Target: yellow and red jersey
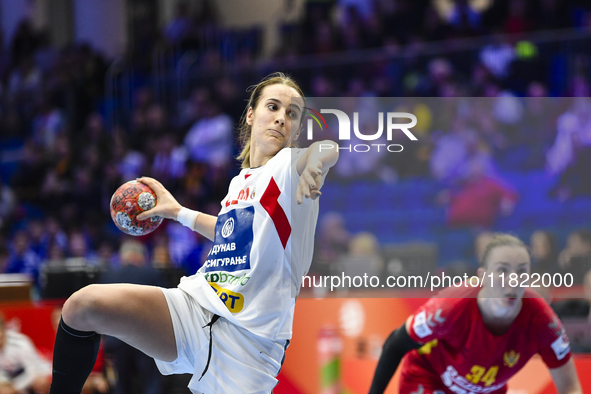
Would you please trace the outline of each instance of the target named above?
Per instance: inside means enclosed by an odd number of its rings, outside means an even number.
[[[520,312],[507,331],[501,335],[495,335],[488,330],[484,323],[477,304],[478,288],[451,288],[443,291],[438,298],[429,299],[413,316],[409,334],[414,341],[425,344],[424,346],[407,354],[402,365],[402,380],[401,393],[417,391],[417,383],[421,383],[424,389],[431,392],[465,394],[496,393],[506,393],[506,382],[520,370],[533,355],[539,354],[549,368],[556,368],[565,364],[571,357],[569,342],[562,324],[545,300],[532,291],[526,291]]]

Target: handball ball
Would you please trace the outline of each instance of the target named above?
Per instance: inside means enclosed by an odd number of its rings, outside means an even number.
[[[118,188],[113,195],[110,202],[110,214],[117,227],[124,233],[134,236],[139,236],[148,234],[155,230],[163,221],[162,217],[157,216],[144,220],[137,220],[137,215],[156,206],[157,202],[155,193],[146,185],[137,181],[129,181]]]

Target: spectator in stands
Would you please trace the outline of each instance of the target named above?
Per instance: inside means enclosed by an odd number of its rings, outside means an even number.
[[[98,264],[97,255],[90,249],[88,240],[82,231],[76,230],[71,233],[69,237],[68,248],[69,256],[66,260],[66,265],[72,267],[84,267],[88,265],[94,265]]]
[[[219,105],[213,98],[209,98],[208,102],[205,104],[203,117],[193,125],[185,137],[184,144],[187,149],[192,160],[203,163],[207,163],[212,169],[217,171],[226,170],[232,159],[233,145],[232,140],[234,123],[228,115],[221,112]]]
[[[384,262],[381,253],[381,249],[378,240],[372,233],[366,232],[362,232],[352,237],[349,243],[349,253],[338,260],[338,274],[343,273],[349,276],[362,276],[366,274],[370,276],[380,276],[384,268]]]
[[[489,242],[494,238],[495,234],[494,232],[485,230],[487,231],[482,231],[477,234],[474,241],[474,247],[476,262],[482,261],[482,258]]]
[[[57,106],[56,101],[51,93],[45,91],[38,100],[38,104],[39,108],[36,116],[33,121],[33,140],[36,146],[46,150],[50,154],[54,152],[56,148],[58,135],[65,133],[66,120],[61,111]]]
[[[192,27],[193,21],[191,17],[189,3],[185,1],[177,3],[176,15],[168,24],[165,28],[164,35],[171,44],[179,44],[186,38]]]
[[[497,156],[506,150],[508,143],[508,139],[504,133],[500,130],[503,130],[503,126],[496,115],[497,110],[491,100],[483,100],[475,103],[472,107],[472,113],[471,120],[475,127],[480,138],[483,142],[482,146],[477,147],[484,153],[485,151],[483,147],[488,146],[492,151],[492,155]]]
[[[51,242],[48,247],[48,254],[47,259],[45,262],[45,267],[64,267],[66,263],[66,254],[63,248],[56,242]]]
[[[51,364],[40,356],[32,341],[28,337],[23,334],[8,328],[4,317],[0,311],[0,394],[16,394],[28,391],[38,394],[44,394],[49,392],[49,388],[51,377]]]
[[[29,55],[23,58],[18,67],[14,69],[10,75],[8,82],[8,92],[19,99],[31,98],[39,91],[42,80],[41,70],[35,65],[33,57]]]
[[[536,27],[541,30],[560,29],[568,27],[571,22],[570,21],[568,9],[569,3],[557,0],[545,0],[540,2],[539,3],[539,13],[534,19],[536,22]]]
[[[62,227],[60,222],[56,216],[50,215],[45,220],[45,232],[43,236],[43,243],[47,245],[54,244],[58,245],[62,250],[62,251],[66,249],[68,242],[68,238]]]
[[[315,244],[315,253],[311,270],[321,275],[329,274],[331,270],[330,266],[348,253],[351,237],[350,233],[346,230],[344,217],[341,213],[335,212],[328,212],[321,217],[319,221],[317,240]]]
[[[103,240],[99,245],[97,249],[97,264],[100,268],[105,269],[112,269],[116,267],[120,266],[120,262],[116,252],[115,246],[113,241],[107,240]]]
[[[449,227],[464,227],[491,228],[499,214],[505,216],[510,215],[513,211],[518,198],[517,192],[505,184],[491,177],[486,175],[481,163],[477,162],[470,163],[470,171],[469,178],[456,189],[451,191],[448,195],[443,197],[443,200],[448,200],[449,204],[446,221]]]
[[[548,98],[549,94],[547,87],[542,82],[535,81],[528,84],[524,109],[523,120],[516,136],[516,144],[520,146],[525,157],[523,164],[523,168],[527,170],[543,168],[546,161],[546,155],[553,143],[556,135],[556,127],[557,109]]]
[[[451,35],[450,26],[442,20],[441,16],[437,12],[433,6],[429,5],[425,11],[421,29],[423,38],[427,41],[440,41],[446,39]]]
[[[196,87],[191,93],[188,99],[180,104],[179,115],[177,121],[177,126],[183,128],[192,126],[196,122],[203,117],[203,112],[206,104],[209,100],[210,94],[208,89],[204,87]]]
[[[361,49],[363,45],[362,36],[362,31],[364,28],[364,22],[358,12],[357,8],[351,6],[347,6],[342,9],[342,14],[340,19],[338,36],[339,36],[341,43],[341,49],[345,51],[356,50]]]
[[[328,77],[324,75],[317,75],[311,80],[310,89],[312,93],[312,97],[335,97],[335,90],[333,81]]]
[[[529,31],[533,28],[533,21],[527,16],[532,14],[528,8],[528,3],[524,0],[513,0],[508,3],[508,15],[506,20],[504,24],[505,29],[505,33],[509,34],[513,34],[522,33]]]
[[[175,136],[171,133],[166,133],[157,138],[156,152],[152,166],[152,175],[158,179],[170,190],[175,182],[185,175],[185,165],[187,158],[187,151],[184,147],[176,145]]]
[[[318,55],[324,55],[333,52],[337,50],[339,45],[338,41],[337,34],[330,23],[325,21],[321,21],[312,27],[314,30],[314,35],[315,39],[309,41],[312,45],[309,46],[309,48],[313,54]]]
[[[51,45],[51,32],[48,28],[39,33],[38,38],[38,45],[34,55],[35,63],[40,67],[43,74],[49,73],[52,69],[56,65],[58,56],[58,52],[57,48]]]
[[[574,284],[581,284],[585,273],[591,270],[591,231],[587,229],[581,229],[571,232],[567,239],[566,247],[560,253],[558,257],[558,262],[560,267],[564,273],[571,273],[574,279]]]
[[[591,168],[591,99],[584,97],[578,97],[573,99],[571,107],[557,119],[557,134],[553,145],[547,154],[547,169],[551,175],[560,175],[560,180],[550,193],[563,201],[574,196],[583,194],[587,195],[591,194],[591,180],[587,173],[588,169]]]
[[[227,76],[216,82],[214,93],[216,98],[219,100],[220,107],[222,112],[228,114],[232,120],[239,119],[242,114],[241,105],[242,107],[242,93],[235,80]],[[319,96],[317,97],[330,97],[330,95]]]
[[[27,19],[23,19],[19,24],[14,33],[11,44],[11,53],[14,64],[18,64],[23,58],[33,55],[34,52],[38,45],[38,35],[34,28],[31,20]]]
[[[85,122],[84,131],[78,135],[72,136],[74,146],[84,146],[88,148],[79,151],[76,159],[80,162],[88,164],[95,174],[101,171],[101,166],[109,159],[110,155],[112,140],[110,133],[106,130],[105,123],[103,116],[97,112],[93,112],[86,118]]]
[[[27,231],[29,235],[30,239],[30,246],[34,253],[38,255],[42,260],[46,260],[48,253],[48,245],[44,241],[44,237],[45,229],[42,220],[31,220],[27,227]]]
[[[147,117],[147,113],[150,107],[155,103],[154,99],[154,95],[151,89],[145,87],[141,87],[136,90],[134,96],[134,101],[132,115],[132,131],[137,134],[137,130],[142,130],[146,128],[148,123]]]
[[[454,71],[452,63],[448,59],[442,58],[435,58],[429,62],[427,68],[428,73],[425,77],[421,78],[416,88],[417,92],[420,96],[431,97],[443,96],[444,91],[453,80],[454,78]]]
[[[494,238],[495,234],[493,231],[485,230],[477,233],[473,241],[474,257],[473,259],[464,259],[451,262],[444,267],[445,274],[452,276],[462,276],[466,274],[469,276],[476,275],[476,272],[485,250],[489,242]]]
[[[343,14],[343,18],[342,23],[346,25],[347,24],[352,22],[350,19],[352,14],[357,15],[355,16],[363,20],[367,20],[371,15],[374,11],[375,4],[375,0],[337,0],[337,9],[339,13]]]
[[[0,231],[8,226],[13,215],[17,204],[17,200],[15,194],[10,186],[2,182],[0,178]]]
[[[171,267],[171,260],[169,250],[169,243],[168,238],[165,233],[159,233],[155,238],[152,254],[152,264],[154,268],[162,269]],[[196,272],[200,266],[196,269],[186,273],[190,275]]]
[[[457,115],[453,122],[451,130],[443,135],[434,135],[435,148],[431,155],[430,162],[431,173],[436,180],[448,185],[456,185],[464,181],[469,175],[470,171],[479,168],[483,175],[493,177],[496,171],[492,157],[485,144],[483,144],[475,131],[470,128],[466,120]]]
[[[74,167],[71,143],[65,135],[59,135],[56,139],[54,153],[45,157],[50,160],[48,167],[44,172],[45,176],[41,186],[37,185],[37,190],[40,196],[39,197],[44,205],[54,212],[66,200],[66,196],[71,192],[73,186],[72,177],[74,173]]]
[[[551,306],[554,310],[559,318],[560,319],[575,319],[579,321],[585,319],[591,324],[591,271],[588,271],[584,276],[583,280],[584,290],[584,299],[559,299],[552,302]],[[576,334],[571,340],[572,351],[576,353],[591,353],[591,345],[585,337],[581,338]]]
[[[449,24],[462,36],[469,36],[477,34],[481,28],[481,18],[480,13],[473,8],[468,0],[456,0],[455,5],[449,17]]]
[[[37,288],[39,284],[39,271],[41,260],[39,256],[31,249],[29,236],[26,231],[22,230],[16,233],[12,241],[12,247],[10,250],[10,254],[6,268],[4,273],[20,273],[28,275],[34,283]]]
[[[113,180],[116,185],[140,177],[144,171],[147,164],[147,159],[145,153],[141,150],[131,149],[131,146],[136,144],[129,144],[124,134],[124,130],[116,130],[112,148],[114,164],[119,174],[112,174],[117,176],[117,180]]]
[[[533,233],[530,238],[530,253],[532,260],[532,272],[536,272],[541,275],[545,273],[554,274],[559,270],[558,263],[557,243],[554,234],[549,231],[538,230]]]
[[[153,359],[138,350],[115,338],[104,336],[105,353],[112,358],[117,376],[117,382],[113,390],[113,394],[127,394],[137,392],[133,389],[137,385],[141,386],[140,393],[145,394],[164,394],[164,378],[159,372]],[[104,274],[101,279],[101,283],[129,283],[141,285],[164,286],[164,279],[161,274],[150,266],[146,247],[141,242],[134,240],[127,240],[122,243],[119,252],[121,267]]]

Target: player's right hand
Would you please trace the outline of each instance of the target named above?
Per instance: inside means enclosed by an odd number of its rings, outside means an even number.
[[[167,189],[157,180],[149,177],[143,177],[136,180],[151,188],[156,195],[157,199],[157,202],[155,207],[136,216],[138,220],[144,220],[156,216],[160,216],[164,218],[176,220],[179,213],[182,207]]]

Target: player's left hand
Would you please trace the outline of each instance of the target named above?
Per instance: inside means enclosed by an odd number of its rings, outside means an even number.
[[[143,177],[136,180],[145,184],[153,190],[157,198],[157,203],[155,207],[136,216],[138,220],[145,220],[154,216],[160,216],[169,219],[176,220],[179,212],[182,207],[167,189],[157,180],[149,177]]]
[[[321,161],[317,159],[310,158],[307,163],[305,168],[301,174],[299,180],[296,192],[296,200],[298,204],[302,204],[303,200],[303,197],[314,200],[323,194],[319,190],[321,186],[321,179],[323,171],[323,165]]]

